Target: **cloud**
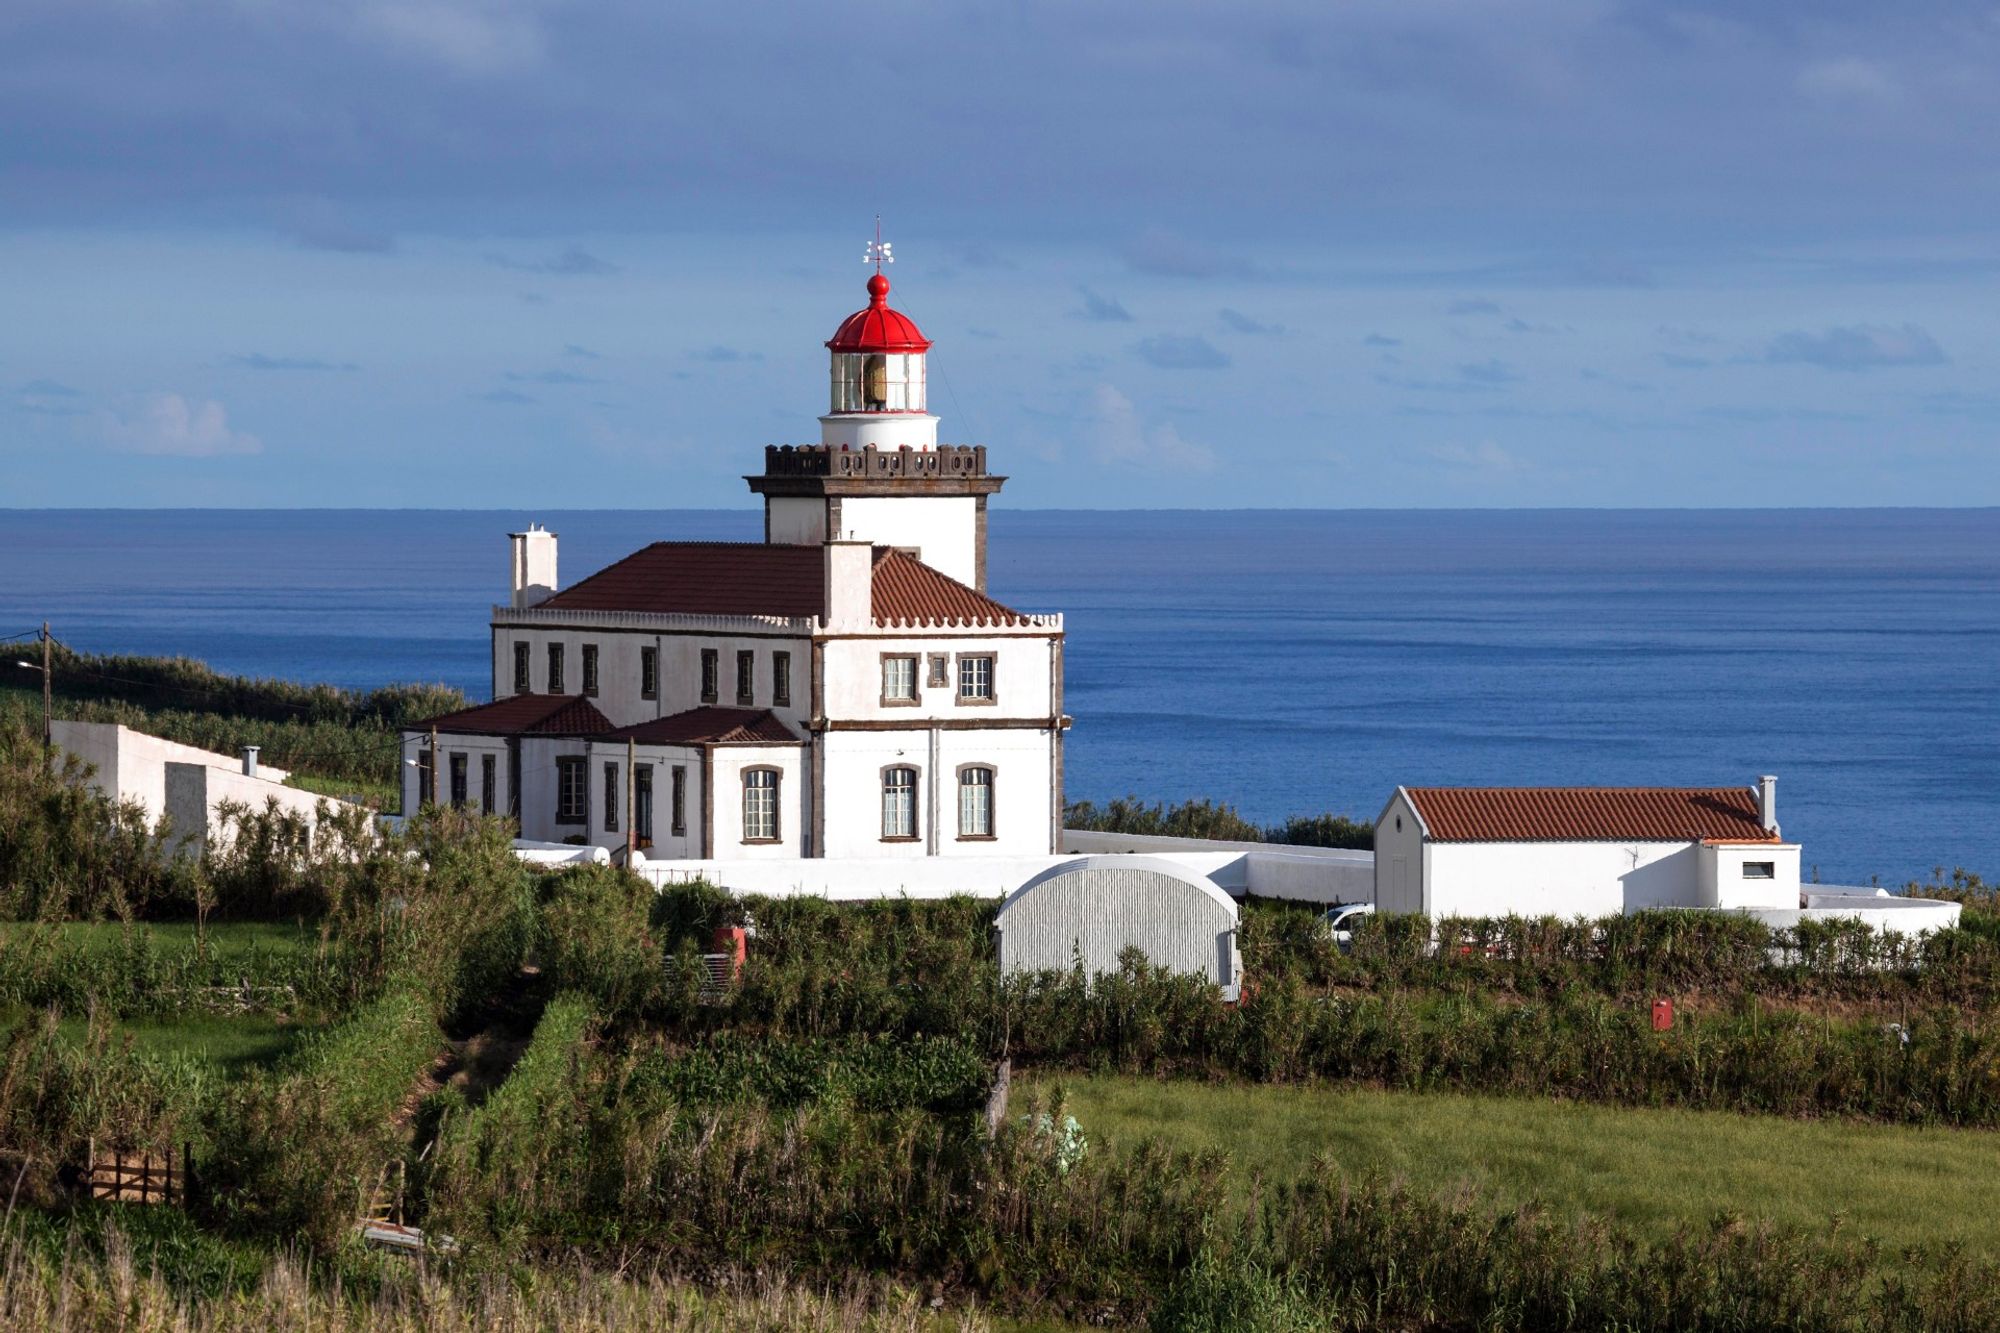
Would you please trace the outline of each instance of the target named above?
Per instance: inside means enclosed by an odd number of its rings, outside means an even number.
[[[1158,368],[1175,370],[1190,369],[1216,369],[1230,366],[1231,359],[1201,336],[1158,335],[1140,340],[1134,349],[1141,359]]]
[[[1783,333],[1770,342],[1762,359],[1772,364],[1807,364],[1838,371],[1857,371],[1879,368],[1943,365],[1950,359],[1929,333],[1912,323],[1895,326],[1857,325],[1831,328],[1820,334],[1797,331]]]
[[[1520,381],[1522,377],[1508,365],[1496,359],[1490,359],[1484,362],[1460,364],[1456,369],[1460,379],[1474,384],[1496,386]]]
[[[688,352],[689,359],[720,364],[742,362],[756,362],[764,360],[763,354],[758,352],[745,352],[726,345],[716,344],[706,348]]]
[[[564,354],[571,357],[595,361],[603,359],[600,354],[590,349],[576,344],[571,343],[564,346]]]
[[[336,204],[326,198],[305,197],[287,200],[279,209],[278,227],[303,248],[350,254],[383,254],[394,250],[394,238],[389,233],[358,223]]]
[[[1371,333],[1362,340],[1364,346],[1379,348],[1395,348],[1403,345],[1403,339],[1375,333]]]
[[[1499,316],[1502,312],[1498,305],[1490,300],[1478,299],[1463,299],[1452,302],[1447,308],[1446,314],[1456,316],[1487,315]]]
[[[1111,384],[1099,384],[1092,392],[1083,418],[1090,429],[1089,446],[1098,461],[1121,465],[1141,465],[1183,472],[1208,472],[1214,468],[1216,459],[1207,447],[1184,438],[1171,422],[1146,423],[1131,399]]]
[[[1899,92],[1896,82],[1878,65],[1857,57],[1843,57],[1810,64],[1801,71],[1794,82],[1795,89],[1808,100],[1840,106],[1885,104],[1895,100]]]
[[[607,382],[599,378],[584,376],[561,370],[546,370],[539,372],[505,372],[502,377],[509,382],[520,383],[530,383],[555,386],[584,385],[595,385]]]
[[[263,446],[257,436],[230,429],[225,408],[215,400],[191,400],[176,392],[146,396],[127,410],[105,419],[103,433],[107,442],[121,451],[154,456],[213,457],[261,453]]]
[[[1711,367],[1714,363],[1710,358],[1690,356],[1674,353],[1663,353],[1660,359],[1668,368],[1683,369],[1699,369]]]
[[[1147,228],[1125,247],[1126,262],[1136,271],[1170,277],[1210,278],[1224,276],[1251,276],[1256,270],[1247,260],[1228,255],[1214,248],[1199,246],[1174,232],[1160,228]]]
[[[259,353],[227,358],[229,363],[244,368],[262,371],[331,371],[352,372],[360,369],[354,362],[335,362],[306,358],[274,357]]]
[[[495,404],[516,406],[534,404],[537,400],[528,395],[510,389],[497,389],[476,396],[481,400]]]
[[[21,386],[19,392],[25,396],[31,396],[61,398],[77,398],[83,396],[81,391],[47,378],[39,378]]]
[[[1225,326],[1237,333],[1258,336],[1283,336],[1287,331],[1284,325],[1263,323],[1231,308],[1224,308],[1218,312],[1218,317]]]
[[[1526,465],[1491,440],[1482,440],[1475,444],[1446,444],[1425,448],[1422,452],[1427,456],[1454,469],[1491,474],[1511,473],[1525,470]]]
[[[535,16],[523,5],[491,2],[467,4],[438,0],[384,0],[363,4],[355,13],[359,29],[394,51],[438,64],[460,75],[479,76],[510,72],[538,63],[543,54],[543,35]]]
[[[1134,316],[1115,298],[1099,295],[1087,287],[1079,286],[1078,291],[1082,299],[1082,307],[1072,312],[1075,317],[1098,322],[1131,322]]]
[[[81,416],[85,410],[77,401],[85,396],[78,390],[50,379],[40,378],[22,385],[18,391],[16,406],[19,411],[37,416],[52,417]]]
[[[489,263],[511,270],[557,276],[601,276],[615,274],[621,271],[620,267],[588,252],[573,244],[556,255],[544,260],[521,260],[502,254],[490,253],[485,256]]]
[[[1574,331],[1554,325],[1533,323],[1517,317],[1506,319],[1502,327],[1507,331],[1516,334],[1554,334]]]

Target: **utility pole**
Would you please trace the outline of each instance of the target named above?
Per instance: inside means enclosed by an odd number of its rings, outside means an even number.
[[[635,777],[636,769],[636,739],[628,736],[628,746],[626,772],[626,793],[627,867],[631,866],[637,851],[638,837],[636,815],[637,806]]]
[[[429,730],[429,741],[427,767],[429,779],[430,804],[440,804],[438,781],[438,730],[433,725]]]
[[[52,697],[52,638],[48,621],[44,621],[41,628],[41,646],[42,694],[44,733],[43,737],[45,768],[53,769]]]

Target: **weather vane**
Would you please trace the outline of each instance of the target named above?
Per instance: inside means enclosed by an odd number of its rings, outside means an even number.
[[[882,265],[894,262],[890,243],[881,239],[880,216],[876,215],[875,238],[868,246],[864,255],[864,263],[871,263],[875,266],[877,273],[881,273]]]

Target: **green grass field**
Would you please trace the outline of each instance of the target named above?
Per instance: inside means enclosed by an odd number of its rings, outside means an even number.
[[[266,954],[309,954],[318,947],[319,933],[317,927],[281,922],[211,922],[207,928],[208,946],[215,958],[225,961],[258,952]],[[63,922],[56,925],[66,941],[81,944],[88,950],[114,950],[121,946],[128,926],[116,921],[95,922]],[[128,929],[149,933],[153,950],[164,955],[194,950],[197,929],[193,922],[134,922]],[[0,922],[0,941],[46,928],[44,924],[29,922]]]
[[[187,1054],[211,1066],[225,1079],[274,1063],[308,1034],[318,1030],[318,1024],[290,1022],[269,1014],[255,1013],[238,1015],[190,1014],[168,1018],[127,1020],[116,1023],[113,1030],[119,1040],[129,1040],[137,1051],[157,1055]],[[19,1005],[0,1005],[0,1041],[19,1023],[33,1018],[33,1012]],[[68,1041],[83,1042],[88,1021],[79,1015],[62,1018],[58,1030]]]
[[[1034,1087],[1046,1098],[1058,1082],[1090,1141],[1126,1144],[1154,1134],[1178,1146],[1227,1151],[1243,1187],[1254,1172],[1274,1181],[1310,1171],[1320,1154],[1350,1173],[1382,1172],[1424,1189],[1446,1191],[1470,1185],[1492,1203],[1511,1206],[1534,1200],[1560,1212],[1613,1218],[1661,1235],[1725,1212],[1826,1232],[1838,1221],[1844,1235],[1874,1238],[1889,1251],[1956,1241],[1977,1255],[2000,1259],[2000,1134],[1986,1131],[1800,1121],[1707,1112],[1617,1108],[1563,1102],[1321,1088],[1221,1085],[1103,1076],[1025,1080],[1015,1097]]]

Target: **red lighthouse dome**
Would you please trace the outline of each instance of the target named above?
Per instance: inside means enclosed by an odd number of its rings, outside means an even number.
[[[867,286],[871,299],[869,306],[847,317],[825,346],[837,353],[925,353],[931,345],[912,320],[886,305],[891,282],[879,272],[869,278]]]

